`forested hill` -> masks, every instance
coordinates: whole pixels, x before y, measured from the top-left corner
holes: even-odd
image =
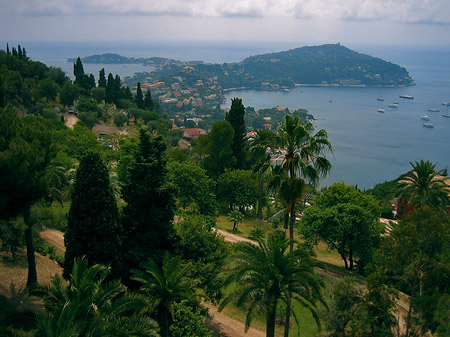
[[[304,47],[281,52],[258,55],[249,57],[239,63],[210,64],[202,62],[186,62],[154,57],[137,59],[124,57],[116,54],[107,54],[90,56],[82,59],[86,63],[134,63],[151,64],[157,68],[148,74],[141,74],[139,78],[135,77],[130,81],[136,81],[132,85],[139,81],[163,81],[168,84],[178,82],[180,78],[193,85],[198,81],[209,82],[213,79],[221,88],[228,90],[236,88],[272,90],[287,90],[298,85],[329,86],[368,86],[393,87],[414,85],[413,79],[409,75],[406,69],[400,66],[378,58],[356,52],[339,44],[326,44],[328,45]]]
[[[320,46],[304,47],[281,52],[259,55],[246,58],[240,65],[243,72],[257,81],[274,83],[282,85],[291,86],[295,84],[334,85],[398,86],[415,85],[406,69],[390,62],[354,51],[338,44],[328,44]]]

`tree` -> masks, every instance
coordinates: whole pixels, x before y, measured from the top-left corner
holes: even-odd
[[[64,83],[64,84],[60,91],[60,100],[64,107],[69,106],[73,104],[75,99],[77,99],[79,94],[78,90],[79,89],[70,82],[68,81]]]
[[[25,239],[27,248],[28,268],[27,286],[37,283],[37,276],[33,243],[32,234],[33,223],[30,217],[30,209],[32,205],[46,194],[47,189],[45,177],[47,167],[56,153],[51,133],[47,128],[34,118],[19,118],[16,111],[8,105],[0,113],[0,218],[5,219],[23,215],[26,226],[25,233]]]
[[[175,224],[176,233],[179,238],[176,251],[185,260],[190,262],[193,267],[193,273],[198,281],[198,287],[202,289],[208,300],[212,301],[216,301],[220,299],[222,295],[222,281],[219,275],[224,267],[226,258],[230,253],[229,243],[225,242],[224,237],[214,230],[215,222],[215,217],[198,214],[193,214],[181,213],[178,220]]]
[[[447,177],[443,177],[444,170],[435,171],[436,164],[426,161],[421,160],[420,162],[410,163],[413,168],[414,169],[399,179],[398,186],[397,198],[407,201],[410,206],[415,207],[421,207],[427,205],[443,209],[450,205],[450,201],[449,197],[450,191],[450,186],[446,184]]]
[[[246,138],[245,140],[246,132],[246,128],[244,120],[245,111],[245,107],[242,103],[242,99],[234,98],[231,105],[230,111],[226,115],[224,119],[230,123],[234,131],[233,141],[232,145],[233,155],[236,159],[235,166],[238,169],[242,169],[246,168]]]
[[[193,162],[187,161],[182,162],[170,161],[167,166],[168,172],[167,180],[176,186],[176,197],[178,205],[183,208],[191,207],[196,210],[201,214],[214,215],[217,207],[215,197],[213,190],[213,180],[207,176],[206,171]]]
[[[80,161],[71,198],[72,200],[68,216],[68,225],[64,238],[66,250],[64,262],[64,277],[68,278],[73,266],[74,258],[86,256],[90,264],[102,264],[111,266],[114,276],[119,276],[121,249],[121,229],[116,201],[110,184],[109,173],[99,154],[94,152],[87,152]]]
[[[233,223],[233,229],[231,230],[236,231],[237,229],[237,224],[241,223],[243,220],[244,216],[240,211],[236,210],[231,210],[233,211],[230,211],[227,217],[228,220]]]
[[[157,108],[158,105],[157,102],[153,101],[150,90],[148,88],[145,94],[144,101],[144,109],[148,110],[152,110],[151,111]]]
[[[135,101],[137,108],[142,109],[146,108],[145,107],[143,95],[141,88],[141,86],[140,82],[137,82],[137,89],[136,94]]]
[[[328,151],[332,151],[332,146],[328,139],[326,130],[323,129],[312,135],[314,128],[312,123],[303,123],[298,116],[293,117],[286,115],[281,125],[269,136],[262,139],[260,145],[266,146],[274,155],[271,165],[264,165],[260,169],[275,173],[271,182],[272,188],[281,193],[280,195],[286,204],[286,210],[289,215],[289,235],[291,242],[290,249],[293,250],[294,235],[293,231],[295,220],[295,209],[299,200],[301,200],[306,190],[306,183],[314,185],[331,170],[331,165],[325,156]]]
[[[99,72],[98,83],[98,87],[101,88],[106,88],[106,83],[105,70],[103,67]]]
[[[165,250],[172,251],[175,239],[173,226],[174,204],[173,189],[166,184],[167,171],[166,166],[166,160],[164,156],[165,146],[161,136],[152,135],[141,129],[138,149],[133,162],[129,163],[129,168],[122,191],[123,199],[127,204],[123,211],[125,265],[129,268],[138,268],[140,264],[150,259],[159,260]]]
[[[47,77],[39,82],[37,89],[38,97],[41,98],[46,98],[47,102],[51,99],[53,100],[56,99],[58,91],[58,87],[57,85],[51,78]]]
[[[194,142],[196,151],[203,157],[202,162],[202,166],[208,173],[212,177],[217,177],[224,172],[226,168],[231,168],[234,164],[236,159],[233,155],[231,146],[233,139],[233,129],[231,125],[228,121],[220,121],[213,124],[211,131],[206,135],[201,136]]]
[[[140,290],[152,298],[155,302],[158,320],[160,327],[160,333],[162,337],[169,337],[169,327],[173,312],[173,307],[175,303],[179,303],[184,300],[195,301],[194,283],[188,276],[191,266],[190,264],[184,264],[179,256],[172,256],[166,251],[164,254],[161,267],[153,260],[149,260],[141,265],[145,270],[134,270],[133,279],[141,283]]]
[[[234,300],[239,307],[246,307],[246,312],[245,328],[248,329],[255,314],[262,311],[265,315],[266,325],[266,337],[275,337],[275,325],[276,311],[279,304],[283,302],[290,311],[294,301],[311,312],[319,328],[320,324],[317,309],[317,301],[322,302],[320,290],[323,286],[323,282],[313,269],[316,264],[313,260],[309,251],[301,248],[288,252],[289,242],[286,238],[284,232],[278,231],[269,235],[267,242],[258,239],[258,244],[243,242],[236,243],[235,252],[232,258],[230,266],[226,274],[225,285],[230,286],[228,294],[221,303],[219,309],[220,310]],[[297,313],[293,312],[295,320],[297,320]]]
[[[324,241],[330,249],[337,250],[344,262],[346,270],[354,270],[354,260],[358,259],[359,272],[364,273],[364,267],[370,260],[378,246],[380,238],[381,228],[377,221],[379,214],[379,206],[373,196],[364,194],[355,187],[341,183],[335,183],[329,187],[324,187],[314,201],[314,205],[305,210],[301,220],[300,231],[307,242],[311,244],[318,244],[319,239]]]
[[[406,216],[399,223],[392,231],[389,236],[384,237],[382,244],[374,257],[372,272],[369,277],[405,293],[410,296],[409,305],[405,325],[404,336],[408,337],[425,333],[428,329],[435,332],[441,325],[437,311],[441,309],[438,305],[441,298],[450,294],[450,265],[449,261],[450,253],[450,220],[446,211],[435,209],[428,206],[423,206]]]
[[[108,336],[159,336],[157,332],[158,327],[155,321],[148,316],[149,301],[146,297],[139,294],[127,292],[126,288],[117,280],[107,282],[108,270],[105,266],[96,264],[89,266],[88,260],[76,258],[74,262],[68,286],[59,276],[55,276],[50,286],[39,288],[32,293],[43,299],[46,312],[38,315],[37,323],[37,336],[91,336],[95,337]]]
[[[258,197],[258,185],[253,175],[252,171],[242,170],[226,170],[218,179],[217,193],[219,200],[226,201],[229,205],[229,209],[231,210],[237,207],[241,213],[245,213],[245,208],[253,206],[256,204]]]
[[[180,303],[174,303],[173,308],[173,322],[169,329],[172,336],[195,337],[201,336],[202,337],[214,337],[214,331],[206,327],[204,321],[206,316],[201,312],[203,307],[197,307],[190,305],[187,301],[183,301]]]

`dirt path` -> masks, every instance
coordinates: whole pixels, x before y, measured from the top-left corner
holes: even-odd
[[[73,129],[74,125],[79,121],[78,117],[75,116],[71,114],[62,114],[64,115],[65,125],[70,128]]]
[[[207,320],[207,326],[216,332],[216,336],[223,337],[265,337],[265,332],[250,328],[245,334],[245,327],[243,323],[229,317],[222,313],[218,312],[217,308],[210,304],[206,304],[206,305],[212,318]],[[63,251],[65,250],[64,243],[64,234],[58,230],[48,229],[41,232],[38,235]],[[222,230],[218,230],[219,233],[224,236],[226,241],[232,242],[245,241],[252,242],[252,241],[227,232]]]

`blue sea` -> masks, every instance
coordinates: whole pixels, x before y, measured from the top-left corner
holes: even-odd
[[[334,147],[334,154],[329,154],[334,169],[321,183],[322,187],[340,180],[367,190],[378,183],[394,179],[411,168],[409,163],[423,159],[437,163],[438,170],[450,166],[450,118],[443,117],[450,109],[441,103],[450,101],[450,46],[419,47],[358,45],[345,45],[356,51],[378,57],[405,67],[416,82],[416,86],[400,88],[356,88],[300,87],[289,92],[263,91],[248,90],[228,92],[224,105],[228,107],[233,97],[241,97],[245,106],[252,106],[256,108],[285,107],[292,109],[305,108],[316,118],[315,125],[317,129],[325,128]],[[220,42],[163,42],[139,43],[131,42],[74,44],[65,42],[49,42],[39,43],[21,41],[21,45],[25,47],[30,57],[52,66],[61,67],[71,77],[73,66],[67,59],[111,52],[130,57],[147,57],[156,56],[184,60],[201,60],[213,63],[236,62],[248,56],[285,50],[302,46],[294,43]],[[107,73],[119,74],[123,78],[150,68],[140,65],[98,65],[84,64],[85,72],[96,75],[103,66]],[[425,128],[421,115],[428,115],[434,128]],[[412,100],[398,98],[403,94],[414,96]],[[399,102],[398,108],[389,108],[389,103]],[[430,113],[429,108],[441,110]],[[377,97],[383,97],[385,101],[379,102]],[[383,107],[384,113],[376,112]],[[16,45],[10,41],[10,46]]]

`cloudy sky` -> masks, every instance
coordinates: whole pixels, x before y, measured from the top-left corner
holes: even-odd
[[[0,0],[0,40],[11,41],[71,41],[158,40],[265,41],[308,43],[349,43],[445,45],[450,43],[450,0]]]

